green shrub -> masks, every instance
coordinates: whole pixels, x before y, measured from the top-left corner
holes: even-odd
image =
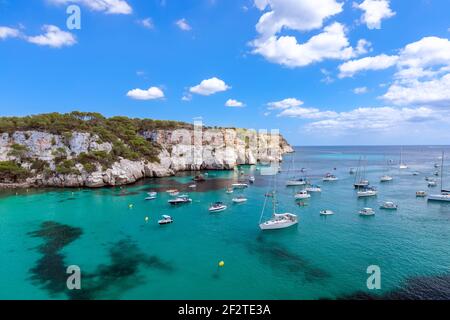
[[[13,161],[3,161],[1,162],[0,163],[0,180],[3,181],[18,182],[25,179],[29,176],[29,172]]]
[[[56,172],[59,174],[79,174],[79,172],[75,167],[75,162],[72,160],[64,160],[56,166]]]

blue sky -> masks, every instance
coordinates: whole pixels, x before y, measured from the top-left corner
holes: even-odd
[[[107,116],[118,115],[189,121],[201,116],[205,124],[263,129],[277,128],[295,145],[370,144],[449,144],[443,138],[450,134],[450,2],[446,0],[314,0],[148,0],[144,1],[132,0],[0,0],[0,115],[23,115],[48,112],[97,111]],[[81,29],[68,30],[66,8],[75,3],[81,10]]]

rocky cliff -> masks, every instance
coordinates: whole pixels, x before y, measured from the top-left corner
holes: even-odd
[[[180,171],[215,170],[230,170],[241,164],[256,164],[260,162],[277,162],[282,160],[282,154],[294,151],[281,135],[277,134],[258,133],[254,131],[238,129],[210,129],[193,127],[188,129],[168,130],[144,130],[138,133],[147,142],[157,147],[158,157],[153,161],[146,159],[130,159],[119,157],[109,161],[105,161],[113,151],[114,144],[103,140],[95,133],[72,131],[68,134],[56,134],[37,130],[17,131],[0,133],[0,162],[18,166],[20,170],[27,170],[20,180],[7,175],[0,180],[0,187],[15,186],[89,187],[98,187],[131,184],[142,178],[171,176]]]

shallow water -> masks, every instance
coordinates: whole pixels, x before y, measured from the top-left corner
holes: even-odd
[[[225,187],[238,179],[238,171],[210,171],[208,179],[195,192],[189,189],[192,176],[187,174],[172,178],[145,180],[133,186],[92,190],[76,189],[52,190],[21,190],[16,194],[9,192],[0,193],[0,299],[307,299],[349,297],[356,293],[384,295],[407,286],[414,278],[433,277],[435,284],[448,291],[445,275],[450,274],[450,204],[432,203],[414,196],[416,191],[428,189],[424,178],[435,171],[433,165],[441,154],[443,147],[404,147],[403,157],[411,169],[400,171],[397,165],[389,170],[395,181],[385,184],[378,182],[385,169],[385,159],[399,160],[400,147],[310,147],[297,149],[296,155],[286,155],[282,173],[277,177],[279,210],[299,214],[299,227],[269,232],[260,232],[258,225],[265,194],[274,180],[270,177],[260,176],[256,166],[242,166],[243,171],[256,176],[256,183],[242,193],[250,200],[244,204],[232,204],[230,196],[223,191]],[[308,168],[308,177],[323,187],[323,194],[314,194],[304,207],[297,206],[293,198],[294,189],[285,187],[283,182],[293,175],[285,171],[291,167],[292,156],[298,168]],[[350,167],[356,167],[361,154],[368,157],[367,176],[379,190],[378,198],[358,200],[352,187],[354,177],[348,173]],[[67,265],[79,265],[82,272],[82,291],[68,291],[65,286]],[[171,208],[166,201],[171,197],[162,191],[174,187],[189,193],[193,203]],[[379,265],[382,273],[382,289],[376,292],[368,290],[366,269],[370,265]],[[223,201],[229,205],[228,211],[211,215],[207,210],[210,202]],[[399,203],[399,210],[393,212],[378,210],[378,204],[386,199]],[[356,213],[363,207],[376,207],[376,217],[362,218]],[[160,227],[156,222],[162,214],[172,215],[175,223]],[[323,183],[320,178],[331,171],[341,179],[337,182]],[[158,200],[145,201],[146,191],[159,190]],[[336,212],[334,216],[320,217],[319,210],[330,209]],[[224,268],[218,268],[218,262],[224,260]],[[416,170],[422,172],[418,177],[411,174]],[[444,171],[450,176],[448,165]]]

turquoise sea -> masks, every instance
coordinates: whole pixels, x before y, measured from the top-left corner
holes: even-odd
[[[196,191],[189,190],[192,174],[182,174],[177,177],[145,180],[131,186],[99,189],[63,189],[0,191],[0,299],[321,299],[382,297],[399,298],[450,298],[450,204],[429,203],[423,198],[416,198],[415,192],[419,190],[438,192],[439,187],[429,191],[424,177],[432,175],[443,149],[450,155],[450,147],[403,147],[403,158],[411,169],[399,171],[397,164],[389,170],[395,181],[383,185],[378,182],[385,169],[385,160],[392,159],[399,162],[400,147],[298,147],[295,154],[285,156],[283,171],[277,176],[279,210],[299,215],[299,225],[289,229],[265,232],[259,231],[258,224],[265,195],[274,178],[260,175],[257,166],[241,166],[243,172],[256,176],[256,182],[243,192],[249,199],[248,203],[237,205],[230,202],[233,195],[225,194],[225,187],[238,179],[238,171],[209,171],[207,182],[199,183]],[[291,174],[285,172],[292,164],[293,156],[296,168],[307,168],[308,178],[322,186],[323,192],[312,196],[305,207],[297,205],[293,197],[295,189],[283,186]],[[368,160],[367,173],[369,180],[380,190],[377,198],[358,200],[352,186],[354,178],[349,172],[349,167],[356,167],[360,156],[366,156]],[[79,265],[82,273],[82,290],[69,291],[66,287],[67,265]],[[174,188],[189,192],[193,203],[172,208],[166,201],[171,197],[163,191]],[[377,264],[381,269],[381,290],[368,290],[366,268]],[[214,214],[208,212],[209,203],[223,201],[229,205],[228,211]],[[391,212],[378,209],[379,203],[386,200],[397,201],[400,210]],[[158,226],[157,221],[163,213],[175,218],[172,225]],[[363,218],[357,212],[364,207],[376,208],[376,216]],[[323,183],[320,177],[331,171],[341,179],[337,182]],[[146,191],[159,191],[157,200],[145,202]],[[322,209],[333,209],[337,214],[325,218],[318,215]],[[447,165],[444,170],[450,188],[450,172]],[[413,176],[412,171],[420,171],[419,176]],[[218,267],[219,261],[224,261],[224,267]]]

